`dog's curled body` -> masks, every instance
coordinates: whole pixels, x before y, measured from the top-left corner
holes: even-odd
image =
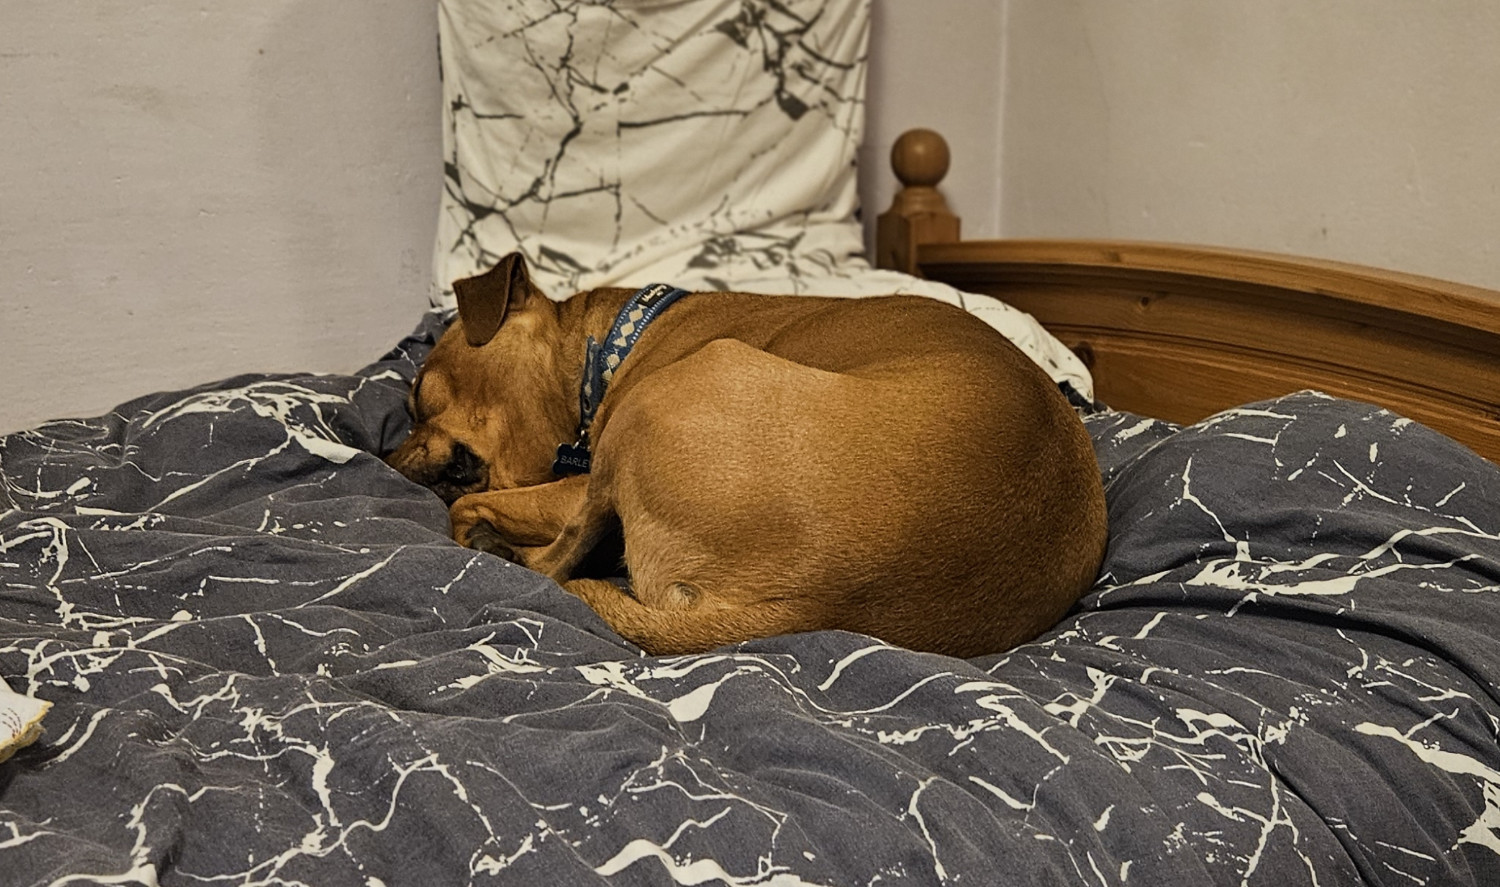
[[[450,498],[455,538],[496,551],[559,580],[593,607],[619,633],[653,653],[692,652],[762,636],[819,629],[846,629],[910,648],[966,656],[1003,651],[1035,637],[1059,619],[1093,581],[1107,543],[1104,497],[1089,437],[1066,399],[1044,372],[998,332],[963,310],[921,296],[848,299],[708,293],[686,295],[652,323],[614,375],[590,430],[592,473],[555,480],[550,467],[557,444],[575,436],[586,339],[602,339],[632,290],[595,290],[555,304],[533,290],[518,255],[460,289],[460,318],[434,349],[413,390],[414,431],[389,463]],[[603,534],[617,526],[623,531],[629,588],[571,573]]]

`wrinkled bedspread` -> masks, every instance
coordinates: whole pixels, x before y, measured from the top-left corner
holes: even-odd
[[[137,399],[98,419],[56,422],[0,439],[0,673],[14,690],[54,702],[43,739],[0,766],[0,882],[190,884],[1094,884],[1500,884],[1500,470],[1424,427],[1363,404],[1304,393],[1231,411],[1186,428],[1107,410],[1086,419],[1107,477],[1112,539],[1101,582],[1052,633],[1011,653],[966,661],[906,651],[838,631],[774,638],[694,657],[645,658],[551,581],[448,540],[445,506],[379,461],[406,431],[405,386],[441,324],[431,315],[390,356],[353,376],[253,376]]]

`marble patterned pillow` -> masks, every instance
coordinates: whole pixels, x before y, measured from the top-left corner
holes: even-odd
[[[969,296],[943,284],[870,268],[864,257],[854,162],[863,134],[869,0],[439,0],[446,175],[435,252],[432,304],[453,308],[452,281],[481,273],[514,249],[525,253],[537,284],[555,299],[595,286],[666,282],[689,289],[866,296],[906,291],[962,305],[1008,337],[1057,380],[1090,397],[1093,383],[1082,362],[1027,314],[984,296]]]
[[[869,2],[862,0],[440,0],[446,172],[435,258],[434,305],[452,307],[451,281],[480,272],[514,249],[526,254],[539,285],[555,298],[598,285],[817,274],[863,253],[856,208],[855,154],[862,135]]]

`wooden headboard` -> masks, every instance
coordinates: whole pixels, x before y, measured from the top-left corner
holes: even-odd
[[[918,129],[902,136],[893,151],[893,165],[904,187],[878,225],[877,263],[1000,299],[1029,313],[1078,354],[1093,373],[1098,400],[1114,408],[1179,422],[1192,422],[1229,407],[1309,388],[1378,404],[1447,434],[1500,464],[1500,292],[1353,264],[1214,247],[1098,240],[960,240],[959,225],[935,188],[948,168],[948,150],[938,134]]]

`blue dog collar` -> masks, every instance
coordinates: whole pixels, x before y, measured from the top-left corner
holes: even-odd
[[[588,337],[584,371],[579,397],[580,414],[579,431],[576,443],[559,445],[552,468],[557,476],[586,473],[590,470],[589,430],[614,373],[629,354],[641,334],[659,314],[681,297],[687,295],[687,291],[665,284],[651,284],[637,291],[619,312],[604,343],[600,344],[592,337]]]

